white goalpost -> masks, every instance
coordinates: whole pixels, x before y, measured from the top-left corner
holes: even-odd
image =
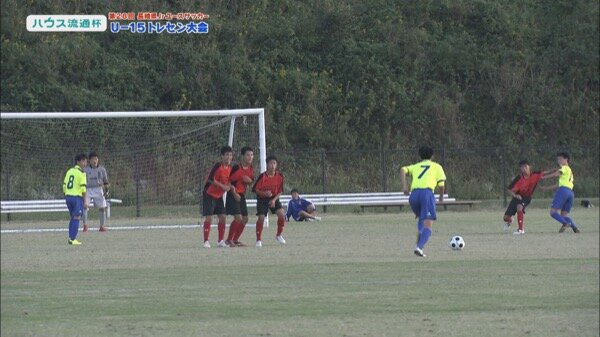
[[[98,152],[101,163],[108,169],[112,195],[123,200],[123,205],[136,206],[136,217],[145,209],[153,209],[152,214],[160,213],[161,206],[199,205],[203,184],[209,169],[219,158],[219,149],[225,145],[233,146],[235,162],[239,158],[239,150],[245,146],[253,147],[256,158],[255,175],[266,170],[266,141],[264,108],[249,109],[174,111],[60,112],[1,112],[1,160],[2,200],[33,200],[62,198],[62,179],[76,153]]]

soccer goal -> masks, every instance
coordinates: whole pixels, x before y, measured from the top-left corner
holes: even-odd
[[[121,199],[126,206],[135,206],[137,216],[148,214],[161,216],[161,210],[169,211],[169,206],[182,206],[199,205],[203,186],[210,167],[220,159],[219,151],[222,146],[229,145],[234,148],[234,161],[237,162],[241,147],[250,146],[255,150],[255,173],[266,170],[266,147],[264,109],[193,111],[81,112],[29,112],[1,113],[1,172],[2,200],[34,200],[63,198],[62,183],[66,170],[73,165],[73,156],[78,153],[98,152],[101,164],[107,169],[111,185],[111,196]]]

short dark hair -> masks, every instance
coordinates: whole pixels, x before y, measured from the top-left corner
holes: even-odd
[[[526,160],[522,159],[524,160],[520,160],[519,162],[519,166],[530,165],[530,163]]]
[[[570,159],[570,157],[568,153],[564,151],[561,151],[556,154],[557,157],[561,157],[567,159],[568,162]]]
[[[87,161],[88,157],[85,153],[79,153],[81,154],[77,154],[74,159],[76,163],[80,161],[86,159]]]
[[[290,194],[296,193],[300,193],[299,192],[297,188],[293,188],[290,192]]]
[[[278,160],[276,156],[272,155],[268,156],[266,159],[266,163],[267,163],[273,160],[277,162],[278,162]]]
[[[419,148],[419,155],[421,158],[422,159],[431,159],[433,155],[434,152],[432,148],[428,146],[421,146],[423,147]]]
[[[233,150],[231,146],[223,146],[220,151],[220,154],[223,155],[224,155],[229,152],[233,153]]]
[[[245,153],[249,151],[254,152],[252,148],[248,146],[246,146],[242,148],[241,151],[241,155],[245,155]]]
[[[98,157],[98,154],[96,152],[92,151],[91,151],[88,156],[88,159],[90,159],[94,157]]]

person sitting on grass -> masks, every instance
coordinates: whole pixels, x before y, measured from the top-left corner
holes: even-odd
[[[306,199],[300,197],[298,189],[293,188],[291,192],[292,199],[288,203],[287,208],[286,219],[288,222],[291,217],[296,221],[320,221],[322,217],[316,216],[316,206],[310,201]]]

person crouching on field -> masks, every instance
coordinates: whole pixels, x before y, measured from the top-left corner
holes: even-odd
[[[230,183],[231,164],[233,156],[233,149],[229,146],[225,146],[221,148],[221,162],[217,163],[212,167],[203,190],[202,207],[202,214],[205,218],[203,226],[204,241],[203,248],[210,248],[209,236],[211,228],[212,216],[217,214],[218,218],[218,247],[228,247],[224,241],[226,212],[223,200],[223,195],[233,187]]]
[[[296,221],[319,221],[322,219],[316,215],[316,206],[310,201],[306,199],[300,197],[298,189],[291,189],[291,195],[292,199],[288,203],[287,208],[287,212],[285,217],[288,222],[291,217]]]
[[[283,176],[277,169],[277,158],[273,156],[266,157],[267,170],[260,174],[253,187],[253,191],[257,196],[257,214],[258,218],[256,224],[256,247],[262,247],[262,233],[264,220],[269,210],[273,214],[277,214],[277,229],[276,240],[281,244],[285,244],[286,242],[282,235],[285,223],[284,212],[283,207],[279,199],[280,196],[283,191],[283,184],[284,180]]]
[[[552,173],[555,170],[545,171],[539,171],[531,172],[531,168],[529,163],[526,159],[519,162],[520,175],[516,176],[507,188],[509,193],[513,196],[507,208],[503,219],[505,223],[503,226],[504,231],[508,231],[512,222],[512,217],[517,213],[518,230],[512,234],[521,235],[525,233],[524,216],[527,205],[531,202],[532,196],[537,186],[538,182],[542,179],[549,178],[548,174]]]

